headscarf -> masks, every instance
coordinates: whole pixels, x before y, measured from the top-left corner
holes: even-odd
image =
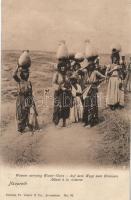
[[[119,63],[120,59],[119,50],[118,50],[114,48],[112,50],[111,59],[113,64],[113,58],[115,57]]]

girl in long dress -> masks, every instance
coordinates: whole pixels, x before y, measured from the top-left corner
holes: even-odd
[[[109,79],[107,91],[106,105],[108,106],[113,110],[117,108],[122,108],[124,105],[124,98],[123,83],[122,77],[121,68],[119,64],[120,56],[119,58],[119,53],[112,53],[112,64],[108,66],[107,65],[106,76],[110,78]]]
[[[127,74],[125,79],[125,83],[126,91],[131,92],[131,59],[130,57],[130,62],[127,67]]]
[[[105,78],[105,76],[103,75],[95,69],[94,57],[93,59],[92,57],[87,68],[87,82],[86,87],[83,93],[84,104],[83,121],[85,126],[87,127],[91,127],[98,123],[98,106],[97,95],[98,89],[97,87],[101,81],[101,80]]]
[[[23,69],[21,70],[19,75],[18,76],[19,70],[18,66],[13,75],[13,77],[18,84],[18,94],[16,102],[16,117],[17,121],[18,131],[22,133],[25,129],[27,127],[32,131],[33,131],[39,128],[38,122],[37,120],[38,112],[37,114],[35,103],[33,99],[32,89],[32,85],[30,81],[28,80],[29,76],[29,71],[25,69],[25,70]]]
[[[125,56],[121,56],[121,63],[120,61],[121,71],[122,79],[125,80],[127,72],[127,64],[125,58]]]
[[[71,89],[73,100],[73,104],[70,111],[70,122],[78,122],[82,120],[83,114],[83,107],[81,99],[82,91],[81,87],[77,82],[77,78],[75,75],[70,78],[71,82]]]
[[[66,124],[68,118],[69,120],[70,110],[72,103],[71,86],[69,80],[66,73],[67,71],[67,67],[65,63],[66,62],[62,62],[58,63],[58,71],[54,74],[53,79],[54,97],[54,104],[53,121],[55,125],[66,127]]]

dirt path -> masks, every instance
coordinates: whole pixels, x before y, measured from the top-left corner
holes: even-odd
[[[44,162],[46,164],[60,164],[69,165],[73,164],[75,165],[79,165],[83,164],[88,165],[94,162],[94,157],[96,153],[94,147],[100,139],[99,135],[95,129],[86,129],[81,125],[83,124],[74,124],[69,128],[65,128],[57,129],[52,126],[49,127],[48,130],[45,135],[41,139],[38,146],[36,148],[39,153],[40,157],[39,156],[40,162]]]
[[[8,164],[13,165],[41,165],[46,166],[51,165],[58,165],[79,166],[77,165],[88,166],[92,165],[95,166],[102,165],[98,155],[100,151],[99,150],[103,151],[103,140],[104,134],[101,134],[100,131],[99,126],[94,127],[90,129],[84,128],[81,123],[77,123],[73,124],[68,128],[63,128],[57,129],[53,124],[49,123],[51,120],[51,114],[52,110],[40,110],[39,121],[41,126],[41,130],[36,132],[33,136],[32,133],[27,131],[21,135],[16,131],[16,123],[14,119],[15,114],[12,111],[12,104],[10,103],[9,105],[5,104],[4,111],[5,115],[3,118],[10,122],[9,124],[5,124],[4,128],[1,134],[0,143],[0,149],[2,157],[1,161],[2,160]],[[126,119],[128,112],[130,115],[130,106],[127,102],[124,110],[117,111],[119,115]],[[105,107],[105,103],[102,103],[102,107],[99,108],[99,118],[103,117],[103,113],[102,111]],[[108,116],[114,114],[108,110],[105,110]],[[101,125],[105,122],[102,118],[103,121]],[[15,110],[15,106],[13,109]]]
[[[1,150],[1,155],[3,155],[3,160],[11,164],[22,165],[31,165],[29,164],[38,165],[40,164],[45,165],[74,165],[90,165],[95,163],[95,157],[97,152],[96,148],[98,143],[101,139],[101,135],[97,132],[96,128],[87,129],[81,126],[83,124],[72,124],[72,126],[68,128],[63,128],[57,129],[52,123],[40,131],[36,132],[33,136],[30,132],[27,132],[22,135],[20,135],[16,132],[16,128],[13,121],[9,126],[3,133],[0,144]]]

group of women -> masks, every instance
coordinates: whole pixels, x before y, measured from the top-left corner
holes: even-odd
[[[65,47],[64,51],[59,53],[57,66],[53,77],[54,99],[54,103],[53,120],[54,124],[58,127],[65,127],[69,124],[74,123],[83,122],[85,127],[92,127],[98,123],[98,99],[97,101],[98,85],[103,81],[108,82],[107,91],[106,105],[110,107],[111,111],[119,108],[121,109],[124,105],[124,94],[125,90],[131,91],[131,58],[128,66],[125,61],[125,57],[122,57],[122,61],[120,62],[119,50],[113,48],[111,56],[112,64],[108,65],[103,72],[99,66],[99,58],[97,54],[93,53],[89,54],[89,52],[84,56],[80,53],[67,55],[67,51]],[[18,94],[16,104],[16,114],[18,130],[21,133],[23,133],[27,127],[32,131],[39,129],[37,118],[38,115],[33,97],[32,89],[32,85],[29,79],[29,74],[31,62],[29,58],[29,51],[24,51],[18,62],[17,67],[13,75],[14,80],[18,83]],[[82,64],[85,59],[87,61],[87,65],[82,68]]]
[[[106,70],[103,72],[99,66],[99,59],[98,55],[93,54],[91,55],[87,54],[87,56],[83,57],[82,54],[78,53],[73,57],[73,55],[67,57],[60,57],[58,60],[57,70],[53,77],[54,95],[54,107],[53,120],[56,126],[61,127],[61,126],[65,127],[69,123],[83,122],[85,127],[91,127],[98,123],[98,102],[97,97],[98,89],[98,85],[103,81],[108,84],[107,88],[106,101],[106,106],[111,108],[111,110],[120,109],[124,107],[124,94],[126,90],[130,91],[131,77],[130,68],[131,64],[127,65],[125,61],[125,56],[120,57],[119,52],[121,51],[114,48],[112,50],[111,59],[112,63],[110,65],[106,66]],[[81,67],[81,63],[85,58],[88,62],[86,67]]]

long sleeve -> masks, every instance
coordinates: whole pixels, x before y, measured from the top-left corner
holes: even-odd
[[[80,85],[78,83],[77,85],[78,89],[77,92],[82,94],[82,90]]]
[[[73,97],[76,97],[76,92],[77,92],[75,88],[72,86],[72,88],[71,92]]]
[[[106,77],[102,74],[100,72],[96,71],[96,75],[100,78],[104,78]]]
[[[113,74],[118,75],[119,65],[118,65],[112,64],[114,65],[109,65],[109,67],[107,67],[106,76],[111,76]]]
[[[111,68],[109,64],[106,69],[106,74],[105,72],[106,76],[108,76]]]
[[[53,79],[52,82],[54,90],[58,90],[59,89],[58,78],[58,73],[57,72],[53,75]]]
[[[13,73],[13,77],[15,81],[19,83],[20,82],[20,78],[18,76],[18,65]]]

